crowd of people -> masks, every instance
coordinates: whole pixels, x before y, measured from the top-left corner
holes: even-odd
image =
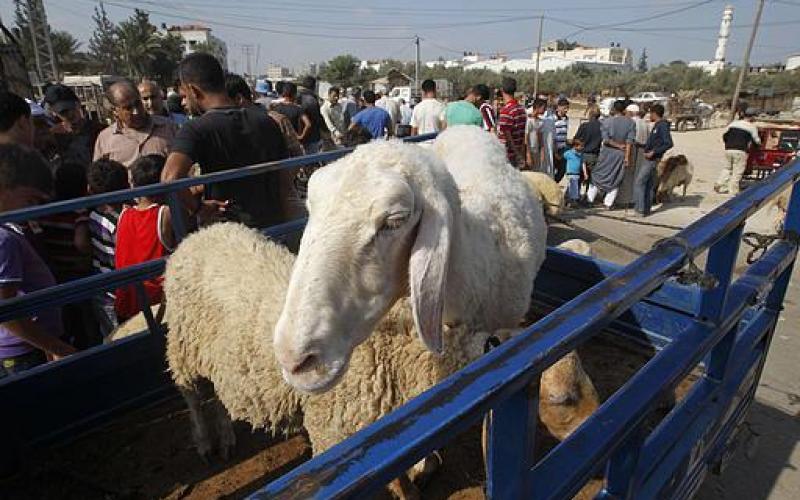
[[[455,125],[477,126],[498,137],[512,166],[544,172],[559,181],[566,176],[569,205],[577,207],[592,202],[602,193],[605,206],[633,201],[637,214],[647,215],[651,210],[655,164],[672,145],[663,109],[657,105],[649,109],[650,126],[634,103],[616,102],[613,116],[602,121],[595,105],[573,138],[569,139],[568,99],[536,96],[521,100],[514,79],[506,78],[499,90],[476,84],[460,99],[445,103],[438,98],[435,81],[423,80],[419,102],[406,102],[369,89],[331,87],[323,99],[316,95],[316,80],[308,76],[298,83],[258,81],[253,89],[240,75],[226,74],[213,56],[197,53],[186,56],[179,64],[180,81],[166,93],[153,81],[118,80],[109,86],[106,96],[114,117],[108,125],[89,117],[71,88],[52,84],[39,104],[8,92],[0,92],[0,213],[55,200],[65,200],[165,182],[365,143],[376,139],[434,133]],[[295,171],[283,170],[186,189],[179,193],[180,206],[168,206],[159,195],[45,217],[25,224],[0,224],[0,295],[9,298],[98,273],[119,269],[167,256],[176,244],[171,227],[176,207],[191,228],[221,220],[236,221],[252,227],[267,227],[301,216],[307,181],[314,169],[305,166]],[[100,343],[120,322],[163,300],[161,277],[143,282],[143,294],[132,285],[106,292],[85,301],[42,312],[29,319],[8,321],[0,325],[0,378]]]

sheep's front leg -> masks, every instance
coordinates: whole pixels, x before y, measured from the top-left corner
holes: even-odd
[[[198,453],[204,462],[208,464],[212,447],[208,423],[203,415],[202,402],[202,397],[199,391],[195,389],[184,387],[179,387],[181,393],[188,406],[193,439]]]
[[[220,457],[224,460],[228,460],[236,444],[236,438],[233,427],[232,421],[226,409],[219,399],[215,399],[211,402],[213,413],[213,418],[216,428]]]

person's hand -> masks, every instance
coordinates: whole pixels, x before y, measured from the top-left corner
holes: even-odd
[[[76,348],[71,345],[64,342],[59,342],[58,348],[58,352],[48,352],[47,356],[50,361],[57,361],[77,352],[78,352]]]
[[[225,213],[229,204],[229,201],[211,200],[203,200],[194,214],[200,224],[208,224],[216,221]]]
[[[645,152],[644,157],[649,160],[653,158],[654,156],[654,152],[652,151],[648,152]]]

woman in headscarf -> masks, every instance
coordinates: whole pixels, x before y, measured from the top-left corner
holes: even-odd
[[[619,188],[623,181],[626,169],[631,163],[632,147],[636,138],[636,126],[633,120],[625,115],[625,103],[617,100],[614,104],[615,115],[603,121],[602,126],[603,143],[596,166],[592,169],[590,185],[587,192],[587,199],[589,203],[593,203],[599,192],[605,193],[603,203],[609,210],[613,207]]]

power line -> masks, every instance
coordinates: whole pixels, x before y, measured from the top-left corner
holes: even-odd
[[[209,24],[260,32],[285,35],[290,36],[299,36],[330,39],[365,40],[407,40],[410,36],[381,36],[349,35],[329,34],[321,33],[280,30],[214,20],[207,19],[195,16],[188,16],[170,13],[149,8],[137,7],[130,6],[122,3],[110,1],[105,1],[106,4],[130,10],[138,9],[151,14],[156,14],[165,17],[193,21],[197,21]]]

